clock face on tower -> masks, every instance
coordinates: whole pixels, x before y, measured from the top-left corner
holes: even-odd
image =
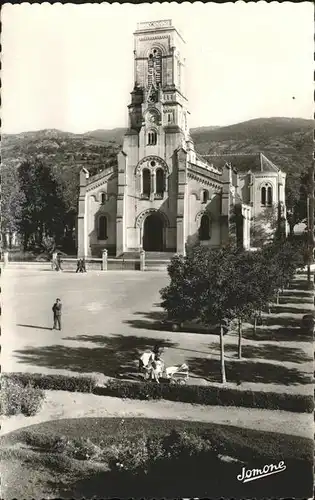
[[[157,113],[153,112],[149,112],[147,115],[147,122],[153,125],[153,124],[157,125],[159,121],[159,117],[158,117]]]
[[[148,103],[153,103],[157,102],[158,98],[157,91],[153,88],[152,88],[149,93],[147,99]]]

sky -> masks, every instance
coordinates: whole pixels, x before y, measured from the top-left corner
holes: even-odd
[[[180,4],[172,3],[136,4],[34,4],[4,5],[2,12],[2,133],[11,133],[52,128],[78,133],[99,129],[108,129],[127,126],[127,109],[133,84],[133,33],[138,22],[171,18],[173,23],[182,33],[186,43],[187,93],[191,115],[189,127],[208,126],[223,126],[256,118],[277,116],[313,118],[313,6],[312,2],[292,3],[241,2],[221,4],[197,2],[193,4],[187,2]]]

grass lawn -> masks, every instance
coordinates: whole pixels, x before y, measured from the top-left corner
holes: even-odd
[[[2,495],[3,499],[41,497],[84,498],[141,497],[158,497],[195,496],[213,498],[218,497],[249,498],[280,497],[310,497],[312,492],[312,467],[313,445],[312,440],[299,437],[228,426],[197,422],[147,419],[137,418],[79,418],[47,422],[5,435],[0,440],[2,460],[1,470],[2,482]],[[198,467],[198,458],[194,457],[178,467],[179,461],[167,463],[162,476],[151,471],[147,476],[132,477],[127,473],[117,473],[110,471],[106,463],[95,462],[70,458],[61,453],[52,453],[51,444],[56,437],[63,436],[70,440],[79,437],[88,438],[97,445],[103,440],[103,446],[129,439],[133,440],[145,436],[165,436],[174,429],[191,432],[211,441],[211,449],[216,451],[204,457]],[[243,466],[250,469],[262,467],[267,464],[276,464],[281,460],[285,462],[287,468],[284,472],[244,484],[240,483],[236,478],[241,472]]]

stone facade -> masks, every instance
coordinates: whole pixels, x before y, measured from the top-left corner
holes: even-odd
[[[217,248],[234,237],[247,249],[250,245],[250,221],[270,204],[274,206],[281,202],[284,208],[285,175],[263,155],[239,155],[201,156],[196,152],[189,130],[189,111],[185,88],[185,41],[169,20],[139,23],[134,36],[134,86],[129,107],[129,126],[124,138],[123,147],[118,156],[117,167],[108,169],[91,177],[86,169],[81,170],[78,218],[78,256],[99,256],[105,247],[109,253],[117,256],[131,252],[148,251],[185,253],[186,244],[197,242]],[[245,173],[237,174],[238,166],[240,171]]]

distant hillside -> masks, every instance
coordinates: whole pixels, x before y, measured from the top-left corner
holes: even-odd
[[[124,134],[126,130],[125,128],[114,128],[116,129],[103,130],[105,129],[100,129],[88,132],[82,135],[85,137],[96,138],[94,139],[100,140],[106,142],[115,142],[120,145],[122,145],[123,139]]]
[[[307,167],[311,159],[313,148],[313,121],[294,118],[262,118],[224,127],[202,127],[191,129],[191,135],[195,142],[196,149],[200,154],[247,153],[262,151],[271,160],[288,174],[288,190],[297,190],[300,175]],[[64,189],[70,190],[69,195],[72,200],[73,209],[75,209],[78,189],[78,173],[82,166],[86,166],[93,174],[116,163],[116,155],[122,144],[125,129],[119,128],[110,130],[97,130],[88,132],[84,134],[75,134],[52,129],[11,135],[3,134],[2,139],[2,159],[4,168],[10,168],[18,165],[26,158],[37,156],[50,165]]]
[[[293,133],[309,131],[313,129],[313,121],[304,119],[294,118],[279,118],[263,118],[255,119],[240,123],[228,126],[216,128],[211,130],[196,129],[192,129],[191,133],[199,144],[211,141],[223,141],[227,140],[232,141],[267,141],[277,136],[285,136]]]
[[[18,134],[2,135],[2,162],[4,170],[16,167],[25,160],[35,157],[40,158],[43,162],[51,167],[55,177],[63,190],[64,196],[71,210],[77,211],[77,204],[79,180],[79,173],[82,167],[87,167],[92,175],[115,164],[117,155],[120,148],[118,144],[107,142],[82,134],[75,134],[49,129],[38,131]]]

